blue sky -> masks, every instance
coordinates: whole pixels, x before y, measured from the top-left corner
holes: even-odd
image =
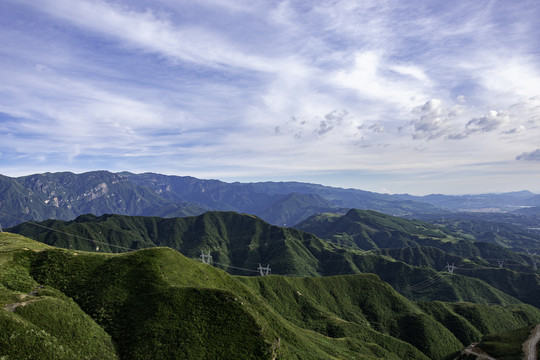
[[[0,173],[11,177],[49,171],[86,171],[102,169],[113,171],[151,172],[235,181],[296,180],[381,192],[422,194],[500,192],[526,189],[540,193],[540,5],[539,1],[349,1],[165,0],[143,1],[57,0],[5,0],[0,3]]]

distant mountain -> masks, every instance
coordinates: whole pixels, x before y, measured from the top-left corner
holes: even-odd
[[[440,359],[459,350],[471,341],[478,341],[483,334],[502,332],[531,325],[540,321],[540,310],[524,304],[505,306],[431,302],[415,303],[402,296],[373,274],[309,278],[300,278],[277,276],[235,277],[213,267],[185,257],[173,250],[165,248],[152,248],[121,254],[100,254],[53,248],[11,233],[0,233],[0,323],[3,330],[0,334],[0,355],[7,358],[55,359],[78,358],[121,359],[163,359],[178,358],[201,359],[367,359]]]
[[[331,213],[326,213],[315,215],[294,226],[295,228],[312,233],[323,239],[331,241],[337,244],[356,247],[366,250],[395,247],[428,245],[447,249],[446,243],[464,240],[492,243],[514,251],[536,253],[540,254],[540,228],[535,228],[535,218],[509,213],[500,214],[472,213],[426,214],[418,214],[417,217],[425,221],[409,220],[372,211],[352,209],[344,215]]]
[[[38,174],[14,178],[0,175],[0,225],[7,227],[29,220],[63,219],[70,220],[87,213],[98,215],[109,213],[126,215],[172,217],[196,215],[210,210],[239,212],[253,214],[273,224],[284,226],[291,226],[313,215],[324,212],[344,213],[349,209],[368,209],[383,212],[390,215],[416,218],[426,215],[444,216],[456,211],[481,212],[518,212],[533,221],[540,216],[537,211],[525,209],[540,206],[540,195],[525,191],[511,193],[455,196],[441,195],[413,196],[405,194],[397,195],[381,194],[354,189],[345,189],[307,183],[292,182],[227,183],[216,180],[203,180],[187,176],[171,176],[151,173],[135,174],[127,172],[113,173],[106,171],[93,171],[81,174],[67,172]]]
[[[475,240],[497,244],[515,251],[536,253],[540,254],[540,212],[535,213],[533,209],[540,209],[540,208],[527,208],[510,213],[471,213],[464,212],[445,214],[443,217],[439,214],[419,214],[416,217],[436,225],[441,226],[452,232],[472,236]]]
[[[159,196],[151,189],[129,182],[124,176],[104,171],[97,171],[78,175],[68,172],[39,174],[17,178],[11,178],[0,175],[0,212],[2,224],[6,227],[26,220],[65,219],[72,219],[80,215],[88,213],[99,215],[110,213],[137,215],[172,216],[183,216],[199,214],[205,211],[204,207],[198,206],[185,202],[172,202]]]
[[[120,173],[134,183],[152,188],[155,192],[170,200],[177,201],[181,200],[197,204],[201,204],[214,210],[226,211],[228,210],[253,214],[273,224],[292,226],[297,222],[322,211],[344,211],[351,208],[371,209],[395,215],[404,215],[418,213],[435,213],[440,212],[437,208],[428,204],[399,198],[392,195],[381,194],[354,189],[345,189],[307,183],[294,182],[227,183],[216,180],[201,180],[191,177],[169,176],[150,173],[140,174]],[[282,215],[285,208],[287,215]]]
[[[234,274],[256,275],[259,264],[270,264],[272,273],[290,276],[324,276],[361,273],[375,273],[401,293],[415,300],[471,301],[481,303],[516,304],[517,299],[540,307],[540,299],[534,293],[540,291],[540,277],[532,271],[528,257],[493,244],[455,239],[434,226],[370,211],[352,210],[347,214],[357,220],[344,236],[352,236],[355,226],[366,227],[375,230],[384,226],[385,230],[372,237],[378,251],[367,252],[357,248],[348,248],[322,240],[313,234],[295,229],[273,226],[254,216],[228,212],[209,212],[195,217],[175,218],[137,217],[113,215],[94,216],[87,214],[72,221],[47,220],[37,225],[26,223],[7,229],[54,246],[90,251],[120,252],[157,246],[168,246],[191,258],[198,259],[203,252],[212,256],[214,264]],[[448,276],[445,267],[450,262],[459,267],[454,276]],[[506,267],[513,266],[511,271],[497,265],[498,259],[505,259]],[[368,219],[364,223],[360,220],[364,215]]]
[[[323,239],[333,243],[366,250],[372,250],[374,254],[386,255],[411,265],[426,266],[439,270],[447,263],[455,263],[458,268],[457,273],[481,279],[505,293],[530,303],[532,301],[536,306],[540,306],[540,301],[534,293],[540,291],[540,277],[535,269],[540,261],[538,256],[515,252],[493,243],[478,241],[472,237],[437,226],[415,220],[407,220],[372,211],[357,210],[353,209],[344,215],[322,214],[314,216],[298,224],[295,228],[312,233]],[[402,287],[392,273],[387,273],[382,270],[368,270],[376,273],[399,290],[406,291],[408,286]],[[417,299],[421,295],[415,294]]]
[[[434,194],[423,196],[414,196],[406,194],[395,196],[401,199],[427,203],[440,208],[451,211],[495,212],[501,212],[514,211],[524,207],[533,206],[540,206],[540,195],[527,191],[520,191],[518,192],[512,192],[496,194],[460,195],[455,196],[451,195]]]
[[[365,250],[370,250],[382,248],[394,248],[412,246],[419,246],[433,240],[440,242],[464,240],[468,238],[456,232],[451,232],[442,227],[415,220],[408,220],[374,211],[353,209],[344,215],[325,213],[313,216],[296,225],[295,228],[312,233],[323,239],[328,240],[334,243],[351,247],[355,247]]]
[[[318,212],[343,212],[350,208],[372,209],[396,215],[438,212],[437,208],[429,204],[400,199],[393,196],[352,189],[344,189],[312,184],[292,182],[274,183],[227,183],[216,180],[202,180],[191,177],[171,176],[156,174],[111,173],[106,171],[95,171],[76,175],[68,172],[38,174],[15,178],[0,176],[0,219],[3,226],[8,227],[27,220],[63,219],[70,220],[87,213],[98,215],[109,213],[126,215],[172,217],[196,215],[208,210],[231,211],[254,214],[274,224],[290,226]]]
[[[329,201],[319,195],[313,194],[290,193],[286,195],[279,195],[277,201],[260,213],[256,214],[270,223],[282,226],[291,226],[317,213],[324,213],[330,211],[342,211],[344,214],[348,209],[339,209]]]
[[[540,206],[532,206],[530,207],[526,207],[519,209],[514,212],[516,214],[521,214],[530,216],[536,219],[536,224],[534,225],[538,225],[540,217]]]

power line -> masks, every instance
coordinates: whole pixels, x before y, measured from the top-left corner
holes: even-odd
[[[93,243],[97,243],[111,247],[122,249],[130,252],[138,250],[117,245],[110,244],[93,239],[69,233],[27,220],[10,214],[5,213],[0,211],[1,214],[15,218],[29,224],[58,233],[76,238],[82,240],[89,241]],[[225,267],[246,271],[250,272],[259,273],[259,270],[255,270],[243,268],[217,262],[212,263],[218,265]],[[212,258],[209,251],[206,256],[203,252],[200,258],[204,258],[203,262],[209,265]],[[270,272],[269,266],[266,267],[269,269],[264,271]],[[150,247],[157,247],[153,243]]]
[[[94,239],[88,238],[82,236],[69,233],[40,224],[17,217],[0,211],[3,215],[10,216],[19,220],[25,221],[26,223],[55,232],[82,240],[89,241],[93,243],[98,243],[107,246],[126,250],[128,252],[134,251],[138,249],[133,249],[129,248],[100,241]],[[157,246],[153,245],[152,248]],[[99,247],[96,248],[99,249]]]
[[[226,264],[215,262],[212,263],[215,264],[225,267],[232,268],[245,271],[259,273],[259,271],[257,270],[248,269],[234,266]]]
[[[419,283],[410,286],[405,289],[407,289],[411,291],[417,291],[427,287],[429,287],[440,281],[443,277],[447,276],[447,273],[438,273],[433,276]]]

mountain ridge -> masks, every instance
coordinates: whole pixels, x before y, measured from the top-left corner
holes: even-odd
[[[86,337],[87,343],[80,351],[97,346],[100,341],[113,341],[115,346],[99,358],[163,359],[172,357],[197,359],[208,358],[282,359],[297,358],[322,359],[439,359],[462,348],[469,339],[478,340],[485,331],[502,332],[529,325],[540,320],[540,310],[526,305],[503,306],[466,304],[416,303],[405,298],[373,274],[342,275],[322,278],[269,276],[249,277],[235,277],[198,261],[191,260],[169,248],[146,249],[120,254],[100,254],[54,248],[10,233],[0,233],[0,306],[17,302],[23,294],[32,302],[11,312],[0,307],[0,321],[7,330],[0,333],[0,355],[19,357],[26,352],[34,359],[64,359],[72,355],[60,353],[61,349],[76,349],[77,343],[72,338],[84,333],[82,328],[73,327],[74,317],[87,319],[84,326],[102,330],[103,338]],[[13,346],[13,338],[17,344],[35,344],[21,348]],[[35,332],[41,334],[45,341],[36,341]],[[63,336],[67,331],[73,334],[71,338]],[[449,319],[438,319],[441,313]],[[68,303],[72,311],[64,311]]]
[[[374,210],[397,216],[419,216],[423,214],[437,214],[444,215],[464,207],[472,211],[518,211],[535,205],[540,196],[526,191],[502,194],[466,195],[462,196],[434,195],[422,196],[381,194],[352,188],[341,188],[301,182],[280,182],[228,183],[218,180],[206,180],[193,177],[147,173],[136,174],[124,171],[116,173],[102,170],[76,174],[71,172],[43,173],[12,178],[0,174],[0,205],[2,226],[7,227],[29,220],[43,221],[50,218],[68,220],[87,213],[98,215],[113,213],[125,215],[171,217],[198,215],[210,210],[231,211],[254,214],[273,224],[291,226],[313,215],[323,212],[338,212],[343,213],[352,208]],[[529,212],[526,216],[538,214]],[[457,202],[460,206],[450,205]]]
[[[300,230],[271,225],[254,216],[232,212],[209,212],[199,216],[182,218],[133,217],[120,215],[82,216],[72,221],[49,220],[39,224],[21,224],[7,230],[21,234],[52,245],[89,251],[123,251],[158,246],[169,246],[191,258],[199,259],[201,252],[209,253],[218,267],[226,269],[232,274],[255,275],[259,264],[271,264],[273,273],[291,276],[324,276],[361,273],[375,273],[401,293],[416,300],[437,300],[470,301],[486,303],[512,304],[521,301],[540,306],[539,298],[533,294],[540,289],[540,278],[529,268],[528,258],[494,244],[460,240],[441,242],[435,237],[422,239],[423,243],[411,248],[405,247],[372,251],[344,247],[321,239],[314,235]],[[355,210],[368,216],[374,221],[382,218],[384,227],[392,220],[409,227],[414,227],[419,223],[378,213]],[[502,269],[483,258],[494,256],[512,257],[516,263],[514,270]],[[450,277],[445,268],[447,263],[455,263],[460,269]],[[385,243],[393,237],[389,235],[379,239]],[[83,239],[66,234],[81,235]],[[397,238],[407,236],[405,232]]]
[[[136,174],[125,172],[114,173],[102,170],[77,174],[69,172],[34,174],[15,178],[0,175],[0,211],[19,218],[2,218],[3,226],[7,227],[26,220],[44,220],[51,218],[69,220],[86,213],[98,215],[109,213],[132,215],[171,217],[201,214],[207,210],[234,211],[256,214],[273,223],[290,225],[318,212],[337,211],[346,207],[370,208],[395,214],[410,214],[416,212],[437,211],[432,205],[397,199],[391,196],[353,189],[344,189],[300,182],[228,183],[217,180],[203,180],[187,176],[173,176],[150,173]],[[295,203],[290,197],[292,193],[297,193]],[[288,208],[287,217],[283,212],[283,208]]]

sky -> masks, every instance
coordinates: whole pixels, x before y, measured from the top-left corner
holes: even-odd
[[[234,182],[299,181],[386,193],[434,194],[459,194],[529,190],[540,194],[540,2],[536,0],[510,1],[461,0],[451,1],[330,0],[322,1],[224,0],[129,0],[1,0],[0,5],[0,174],[13,177],[45,172],[70,171],[78,173],[95,170],[153,172]]]

